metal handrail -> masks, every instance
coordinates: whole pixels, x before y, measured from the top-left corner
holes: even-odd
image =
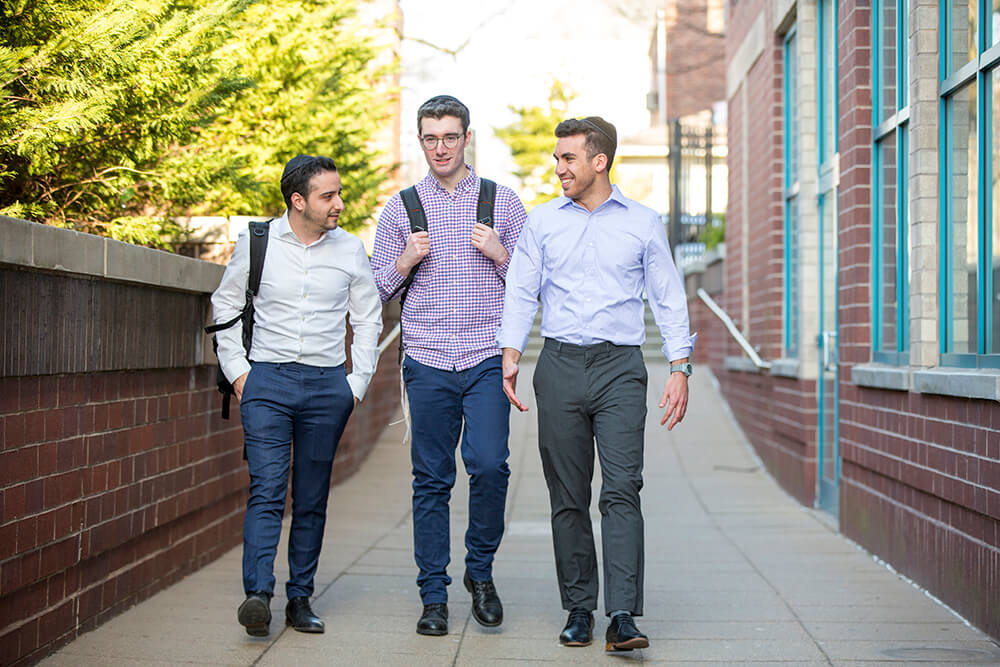
[[[768,370],[771,368],[771,362],[763,360],[741,332],[737,328],[727,313],[712,298],[703,288],[698,288],[697,294],[715,315],[722,321],[726,328],[757,368]]]
[[[380,358],[381,355],[396,338],[400,334],[401,328],[400,324],[398,322],[395,326],[380,343],[378,347],[378,355]]]

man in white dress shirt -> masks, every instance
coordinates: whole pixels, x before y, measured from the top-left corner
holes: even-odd
[[[237,618],[251,636],[267,636],[271,619],[270,602],[275,582],[273,567],[280,533],[290,467],[292,476],[292,520],[289,540],[286,620],[299,632],[324,632],[324,622],[313,613],[309,603],[322,542],[334,453],[354,406],[363,398],[376,367],[378,337],[381,330],[381,302],[361,240],[337,227],[343,205],[340,176],[332,158],[298,155],[286,165],[280,182],[287,213],[271,222],[260,286],[254,302],[254,324],[251,350],[244,350],[241,327],[235,326],[218,332],[218,355],[222,371],[233,384],[240,406],[250,478],[250,490],[244,524],[243,580],[246,598],[239,608]],[[250,258],[250,234],[242,233],[212,301],[217,324],[232,319],[244,309]],[[349,314],[354,334],[351,350],[352,373],[345,372],[345,316]]]

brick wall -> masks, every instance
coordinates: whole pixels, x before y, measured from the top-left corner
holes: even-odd
[[[871,104],[871,8],[869,2],[841,7],[840,24],[841,155],[840,224],[841,386],[840,416],[842,471],[840,491],[840,530],[928,590],[992,636],[1000,638],[1000,407],[996,401],[934,395],[857,386],[851,380],[851,367],[871,360],[871,169],[872,165]],[[934,34],[937,24],[936,4],[920,0],[911,7],[911,30],[914,35]],[[937,229],[936,214],[927,217],[916,205],[930,200],[937,209],[936,178],[912,193],[913,225]],[[910,132],[916,147],[937,134],[937,114],[923,112],[919,98],[913,98],[920,112],[911,115]],[[912,325],[914,358],[935,361],[936,339],[923,346],[926,332]],[[936,297],[929,306],[917,302],[916,322],[936,314]],[[930,66],[917,81],[934,80],[936,69]],[[918,270],[935,273],[936,261]],[[927,46],[914,38],[914,53]],[[910,285],[917,292],[925,288],[915,280]],[[910,89],[924,88],[915,82]]]
[[[222,267],[22,221],[0,218],[0,338],[4,351],[0,382],[0,664],[29,664],[240,544],[248,478],[242,455],[242,432],[237,409],[230,422],[220,419],[214,367],[200,328],[209,313],[208,296],[221,276]],[[384,354],[369,393],[350,419],[334,465],[334,481],[346,478],[359,466],[398,405],[398,367],[394,349]],[[396,323],[396,306],[386,308],[386,331]],[[139,282],[144,274],[155,277],[152,282]]]
[[[872,365],[872,213],[871,4],[839,3],[839,183],[837,197],[840,458],[839,521],[842,532],[912,579],[992,636],[1000,638],[1000,427],[1000,402],[860,385],[854,379],[854,368]],[[760,58],[729,86],[730,183],[724,292],[716,297],[767,360],[778,358],[782,312],[776,307],[783,266],[776,253],[784,243],[775,221],[779,219],[781,155],[772,148],[784,129],[775,109],[775,92],[781,78],[776,22],[769,12],[780,4],[750,0],[731,6],[727,55],[731,60],[761,15],[768,35]],[[691,308],[694,325],[712,333],[707,346],[700,340],[696,356],[713,368],[734,414],[758,454],[782,486],[806,505],[813,505],[816,480],[816,363],[809,329],[801,336],[801,365],[794,377],[726,370],[725,356],[743,356],[734,343],[718,343],[716,335],[729,336],[704,319],[713,317],[694,299]],[[938,4],[929,0],[910,0],[910,155],[911,309],[910,332],[911,365],[892,369],[894,373],[913,373],[938,364],[937,258],[939,241],[937,51]],[[815,3],[799,3],[798,34],[803,49],[815,48]],[[801,53],[800,101],[815,97],[815,53]],[[801,123],[803,150],[815,150],[815,117]],[[816,197],[814,185],[801,190],[803,209]],[[810,278],[802,280],[808,299],[819,293]],[[815,157],[803,156],[806,173],[816,171]],[[804,216],[804,237],[817,225]],[[801,261],[816,263],[814,247]],[[812,315],[803,307],[804,327]]]
[[[671,119],[689,115],[711,108],[714,103],[723,100],[725,96],[725,37],[723,33],[709,32],[708,19],[708,0],[676,0],[667,3],[665,19],[666,25],[666,96],[667,118]]]

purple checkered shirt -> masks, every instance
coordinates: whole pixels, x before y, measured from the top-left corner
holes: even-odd
[[[450,194],[430,172],[415,186],[428,220],[430,252],[422,261],[409,289],[402,314],[403,345],[407,356],[424,365],[447,370],[464,370],[500,353],[495,339],[502,315],[506,273],[526,216],[522,203],[510,188],[497,185],[494,209],[494,227],[509,255],[506,263],[497,266],[470,243],[476,219],[480,179],[469,166],[469,173]],[[411,227],[400,196],[396,194],[387,203],[379,219],[371,261],[375,281],[384,302],[406,278],[396,271],[395,262],[404,249]]]

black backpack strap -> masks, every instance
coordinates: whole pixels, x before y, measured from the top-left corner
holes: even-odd
[[[206,333],[214,334],[221,330],[229,328],[239,322],[243,323],[242,341],[246,354],[249,355],[252,337],[254,306],[253,302],[259,289],[269,233],[270,220],[262,222],[256,221],[249,223],[250,237],[250,262],[244,308],[238,315],[225,322],[205,327]],[[221,414],[223,419],[229,419],[230,411],[230,401],[233,394],[232,386],[218,367],[217,372],[217,383],[223,398]],[[213,335],[213,350],[217,351],[217,340]],[[246,454],[244,447],[244,459]]]
[[[416,190],[416,186],[411,186],[399,192],[410,223],[411,232],[427,231],[428,227],[426,215]]]
[[[404,189],[399,194],[410,224],[410,232],[414,233],[428,230],[427,218],[421,202],[415,185]],[[420,266],[419,261],[399,286],[393,292],[390,296],[390,301],[398,292],[400,295],[400,307],[402,311],[408,291]],[[403,337],[401,332],[399,338],[399,363],[402,363],[403,353]]]
[[[254,300],[259,290],[269,235],[269,228],[270,220],[266,221],[254,221],[249,223],[250,239],[250,259],[249,272],[246,293],[246,303],[241,317],[243,321],[243,343],[247,356],[251,350],[254,321]]]
[[[414,185],[400,192],[401,199],[409,221],[411,233],[422,231],[427,231],[428,227],[426,215]],[[401,305],[405,302],[406,294],[421,263],[417,263],[404,280],[392,293],[389,297],[390,301],[399,292]]]
[[[494,216],[496,185],[494,181],[480,177],[480,186],[479,197],[477,205],[477,222],[492,228],[494,225]]]

